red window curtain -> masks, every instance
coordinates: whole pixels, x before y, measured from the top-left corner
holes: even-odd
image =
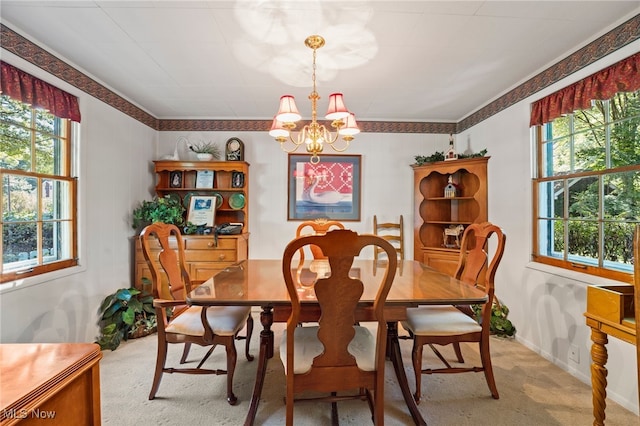
[[[640,53],[637,53],[611,66],[589,76],[534,103],[531,112],[530,126],[541,125],[561,116],[582,109],[591,109],[591,100],[604,100],[612,98],[618,92],[633,92],[640,89]]]
[[[7,95],[14,99],[30,105],[35,108],[44,108],[56,116],[62,118],[67,118],[73,121],[80,122],[81,117],[77,97],[70,94],[0,60],[1,69],[1,73],[0,77],[2,93]]]

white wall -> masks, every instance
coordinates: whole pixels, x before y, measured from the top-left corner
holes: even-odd
[[[42,277],[29,278],[13,286],[3,285],[0,295],[0,342],[62,342],[93,341],[97,335],[97,310],[102,299],[117,289],[131,286],[131,256],[129,238],[134,233],[130,223],[130,213],[139,200],[149,197],[153,190],[151,174],[146,161],[155,155],[157,132],[2,49],[2,59],[11,64],[79,97],[82,120],[80,131],[79,219],[80,266],[70,271],[48,274],[45,282]]]
[[[458,140],[470,140],[474,151],[487,147],[492,158],[489,162],[489,220],[502,226],[507,235],[506,251],[496,276],[496,295],[510,307],[510,318],[517,328],[516,339],[590,385],[590,328],[585,325],[586,286],[596,284],[611,284],[612,282],[588,275],[576,273],[529,262],[532,249],[531,186],[532,169],[531,142],[529,130],[529,109],[532,102],[633,54],[640,51],[640,42],[637,41],[556,84],[492,117],[458,135]],[[638,396],[634,346],[614,338],[609,338],[608,382],[607,395],[630,410],[638,413]],[[571,344],[579,350],[579,362],[570,361],[568,355]]]

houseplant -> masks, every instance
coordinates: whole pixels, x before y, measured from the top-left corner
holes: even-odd
[[[146,200],[141,202],[133,211],[133,218],[132,227],[140,232],[147,224],[158,222],[173,224],[179,227],[184,224],[184,214],[186,210],[178,197],[171,196],[167,196],[161,197],[155,197],[150,201]]]
[[[113,351],[118,347],[122,340],[144,336],[155,332],[157,327],[155,311],[153,304],[153,296],[132,287],[127,289],[123,288],[119,289],[114,293],[107,296],[102,302],[99,309],[100,318],[99,322],[100,334],[96,341],[100,346],[102,350],[109,349]]]
[[[491,334],[502,337],[512,337],[516,334],[516,329],[515,327],[508,318],[509,311],[508,307],[499,301],[497,297],[494,296],[493,303],[491,307],[490,328]],[[482,305],[472,305],[472,308],[477,318],[480,318]]]
[[[189,145],[189,149],[197,155],[198,159],[207,161],[213,159],[220,160],[222,152],[220,147],[216,143],[212,142],[201,141],[197,143]]]

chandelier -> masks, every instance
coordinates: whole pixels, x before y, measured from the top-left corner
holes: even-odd
[[[274,118],[269,134],[280,144],[283,151],[290,153],[295,151],[301,146],[305,146],[307,152],[311,154],[310,163],[317,164],[320,160],[319,155],[323,150],[326,143],[338,152],[343,152],[348,148],[349,144],[360,131],[355,120],[354,114],[348,111],[345,105],[342,93],[334,93],[329,96],[329,106],[325,118],[331,121],[332,132],[323,124],[317,123],[317,102],[320,98],[316,90],[316,51],[325,44],[324,38],[319,35],[311,35],[305,41],[305,45],[313,50],[313,61],[312,76],[313,90],[308,97],[311,101],[312,111],[311,122],[305,125],[294,135],[295,124],[301,117],[292,95],[283,95],[280,99],[279,111]],[[289,150],[284,146],[288,140],[293,144],[293,148]],[[341,136],[343,142],[340,147],[335,144]]]

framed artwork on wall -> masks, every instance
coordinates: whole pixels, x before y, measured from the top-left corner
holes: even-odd
[[[359,221],[361,204],[361,155],[321,155],[319,164],[313,164],[309,163],[310,155],[302,154],[288,154],[288,220],[311,220],[319,218],[325,218],[342,221]]]

